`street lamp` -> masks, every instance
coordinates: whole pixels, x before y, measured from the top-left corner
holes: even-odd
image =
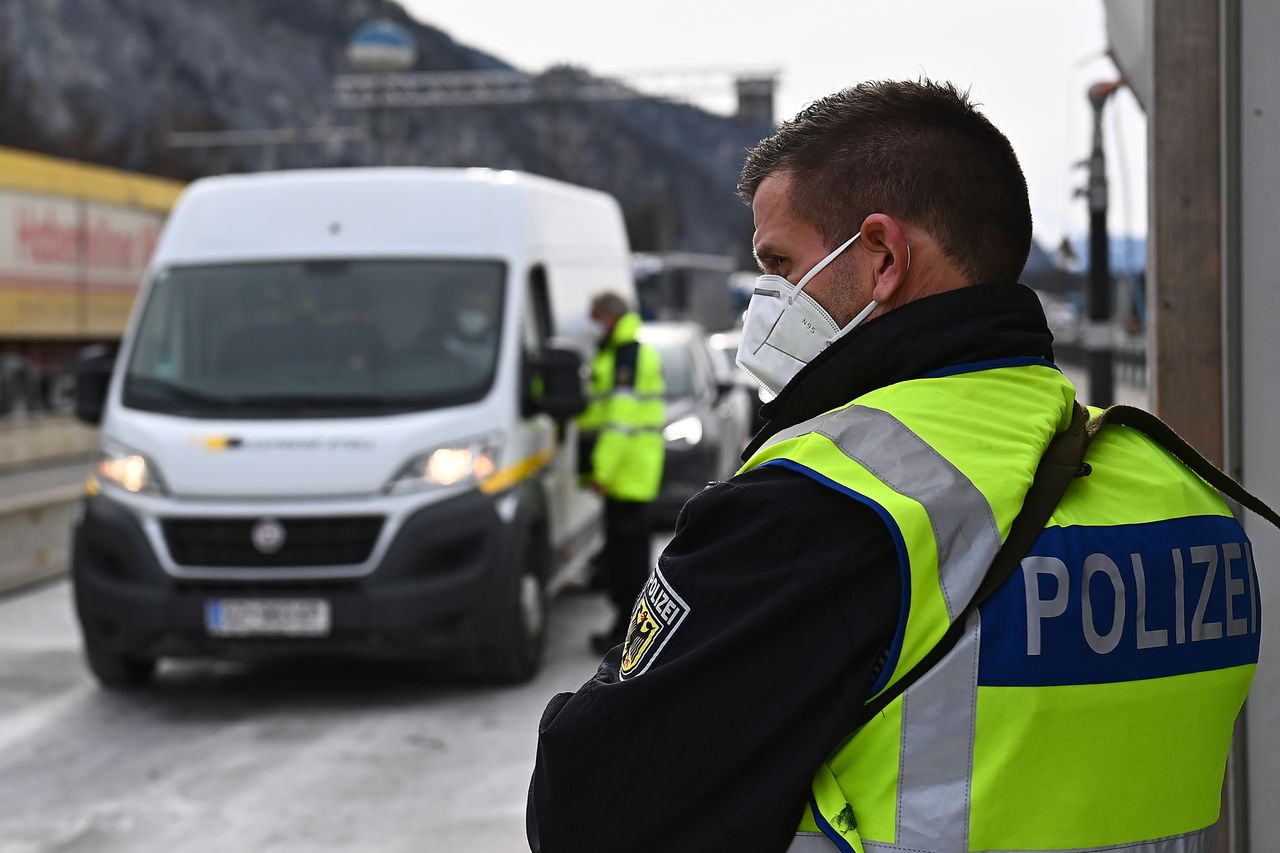
[[[1093,137],[1091,154],[1087,164],[1089,170],[1087,196],[1090,218],[1088,313],[1084,339],[1088,371],[1089,403],[1104,408],[1114,403],[1113,345],[1114,336],[1110,321],[1112,296],[1110,262],[1110,242],[1107,223],[1108,191],[1102,129],[1103,108],[1107,100],[1123,85],[1123,80],[1095,84],[1088,89],[1087,95],[1093,111]]]

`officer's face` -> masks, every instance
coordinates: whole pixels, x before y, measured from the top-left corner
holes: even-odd
[[[615,323],[619,318],[593,307],[590,311],[590,318],[602,335],[607,336],[611,334]]]
[[[790,202],[790,176],[784,172],[771,175],[763,180],[758,187],[752,202],[755,225],[753,247],[759,266],[765,273],[781,275],[794,284],[836,247],[827,245],[818,229],[795,212]],[[804,288],[841,326],[850,321],[869,299],[870,286],[860,287],[854,277],[854,258],[858,247],[857,243],[816,275]]]

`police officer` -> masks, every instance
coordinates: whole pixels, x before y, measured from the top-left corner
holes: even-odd
[[[1032,225],[1025,181],[1009,141],[951,84],[874,82],[842,90],[811,105],[749,153],[739,187],[755,212],[754,250],[762,269],[743,330],[740,364],[779,396],[764,408],[769,423],[748,448],[743,472],[691,499],[632,613],[627,640],[577,693],[555,696],[544,713],[527,817],[531,846],[545,853],[573,851],[841,851],[1096,850],[1168,853],[1211,850],[1231,732],[1257,660],[1260,617],[1251,545],[1218,493],[1136,429],[1105,427],[1050,521],[1009,579],[968,617],[965,611],[1017,515],[1048,444],[1072,421],[1074,388],[1053,365],[1052,339],[1035,293],[1016,283],[1029,253]],[[956,645],[918,680],[903,681],[956,622]],[[872,713],[875,696],[909,683],[904,693]]]
[[[607,292],[599,294],[591,302],[590,316],[599,333],[600,345],[592,365],[589,407],[577,422],[584,441],[581,457],[589,461],[588,482],[605,500],[606,543],[599,561],[604,586],[617,612],[610,628],[592,638],[592,647],[601,655],[624,640],[630,611],[650,569],[650,554],[647,506],[656,498],[661,482],[665,447],[661,432],[665,425],[664,386],[657,349],[636,340],[642,321],[619,294]]]

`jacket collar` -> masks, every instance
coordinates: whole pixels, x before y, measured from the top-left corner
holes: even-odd
[[[635,341],[642,322],[640,316],[635,312],[628,312],[617,320],[604,348],[615,349]]]
[[[958,372],[1012,359],[1030,359],[1053,363],[1052,336],[1035,292],[1020,284],[979,284],[917,300],[871,320],[837,340],[800,371],[774,400],[761,407],[761,414],[769,421],[743,452],[744,461],[777,432],[842,405],[873,390],[899,382],[945,371]]]

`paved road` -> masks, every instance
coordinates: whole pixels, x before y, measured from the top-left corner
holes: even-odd
[[[491,688],[446,681],[412,667],[322,663],[256,666],[202,663],[168,664],[155,688],[136,693],[110,693],[96,688],[81,663],[68,583],[62,581],[0,600],[0,853],[263,851],[438,851],[488,853],[525,850],[523,812],[540,713],[552,693],[575,688],[593,673],[597,660],[587,649],[587,637],[608,620],[603,600],[581,593],[560,598],[554,608],[547,667],[534,683],[514,688]]]

